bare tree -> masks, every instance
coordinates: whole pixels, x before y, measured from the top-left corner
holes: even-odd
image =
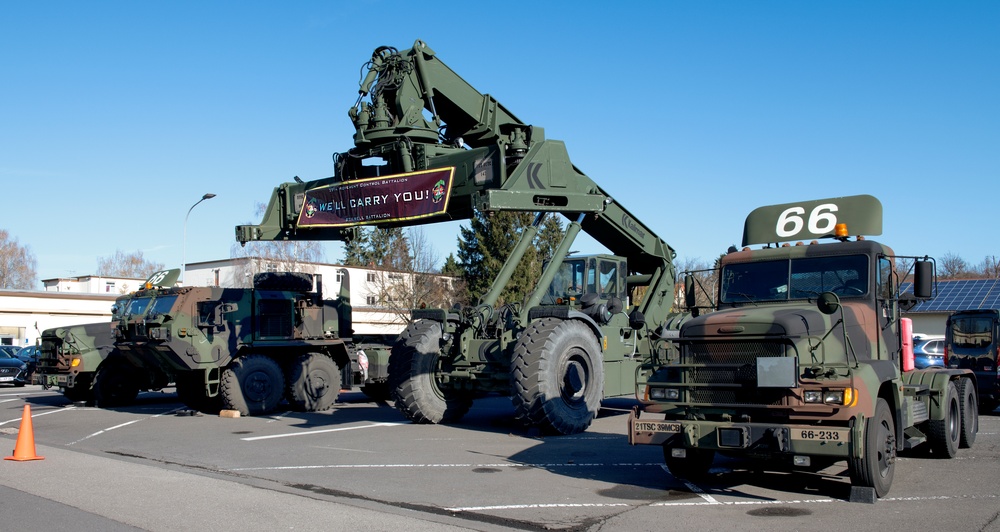
[[[955,279],[968,278],[974,273],[970,271],[968,263],[961,257],[953,253],[949,252],[943,256],[938,263],[939,267],[939,277],[943,279]]]
[[[0,229],[0,288],[13,289],[34,289],[37,280],[36,265],[36,259],[27,246],[20,246],[16,238],[12,239],[6,229]]]
[[[685,258],[674,262],[678,274],[675,289],[675,297],[674,308],[689,310],[685,297],[685,286],[684,282],[685,277],[690,276],[694,282],[695,307],[703,311],[713,309],[717,290],[719,262],[717,259],[714,265],[698,259]]]
[[[985,257],[978,267],[975,268],[976,273],[983,276],[983,277],[995,279],[1000,278],[1000,259],[999,261],[996,255]]]
[[[130,253],[126,253],[117,248],[113,256],[98,258],[98,262],[97,275],[113,277],[148,278],[151,274],[164,268],[163,263],[152,262],[144,258],[142,251],[135,251]]]
[[[254,274],[270,271],[315,273],[315,263],[324,262],[322,243],[318,241],[251,241],[244,245],[234,242],[231,248],[230,258],[244,259],[236,262],[233,277],[226,285],[232,287],[251,287]],[[255,209],[256,218],[262,217],[267,205],[257,202]]]
[[[377,299],[377,304],[393,312],[399,323],[407,323],[410,318],[410,311],[415,308],[427,307],[432,308],[448,308],[455,303],[457,288],[454,278],[438,273],[439,256],[422,228],[414,227],[407,230],[400,238],[394,239],[385,251],[385,255],[378,263],[379,269],[370,271],[367,278],[369,292]]]

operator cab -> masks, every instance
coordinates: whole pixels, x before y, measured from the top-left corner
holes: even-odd
[[[622,257],[600,254],[602,255],[576,256],[563,261],[555,275],[542,301],[544,305],[574,304],[589,294],[595,294],[598,299],[606,301],[614,297],[626,301],[626,289],[627,261]]]

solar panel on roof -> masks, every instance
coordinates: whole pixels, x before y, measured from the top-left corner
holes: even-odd
[[[936,294],[933,299],[920,302],[910,312],[914,313],[927,312],[951,312],[970,309],[1000,308],[1000,279],[973,279],[971,280],[945,280],[936,282]],[[912,292],[912,283],[904,283],[901,287],[902,292]]]

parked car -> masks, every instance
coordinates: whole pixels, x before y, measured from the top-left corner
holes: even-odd
[[[38,357],[40,353],[40,347],[32,345],[20,349],[15,356],[27,365],[28,376],[27,377],[29,382],[31,382],[31,377],[35,372],[37,365]]]
[[[914,364],[917,369],[922,369],[930,367],[944,367],[944,353],[945,339],[943,335],[913,334],[914,356]]]
[[[29,382],[27,365],[13,354],[17,352],[18,348],[10,349],[5,349],[13,346],[0,346],[0,362],[0,384],[11,384],[15,386],[23,386]]]

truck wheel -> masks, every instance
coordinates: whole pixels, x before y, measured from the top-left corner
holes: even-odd
[[[959,383],[957,388],[961,406],[961,429],[960,448],[971,448],[975,441],[978,431],[979,426],[978,413],[978,399],[974,382],[969,378],[963,378],[958,381]]]
[[[603,395],[603,366],[600,347],[592,330],[580,321],[543,318],[532,323],[519,338],[514,349],[511,366],[511,380],[516,419],[530,426],[536,426],[547,432],[562,434],[574,434],[585,431],[597,415]]]
[[[175,378],[175,384],[178,397],[184,405],[191,409],[210,414],[216,414],[222,409],[222,401],[221,394],[214,397],[208,397],[205,388],[200,372],[186,372],[177,374]]]
[[[131,405],[137,397],[139,389],[136,383],[136,378],[127,363],[122,361],[112,361],[101,366],[96,373],[94,380],[93,392],[96,406],[103,408]]]
[[[883,497],[888,493],[893,480],[896,455],[896,443],[894,422],[887,402],[883,399],[879,398],[876,405],[874,416],[867,420],[862,441],[864,457],[858,459],[848,457],[848,467],[852,485],[860,487],[873,487],[877,497]]]
[[[962,430],[961,409],[958,392],[954,382],[949,382],[942,405],[944,412],[944,419],[930,419],[929,424],[929,441],[934,454],[941,457],[950,458],[954,457],[957,453]]]
[[[428,320],[419,320],[409,324],[393,347],[388,366],[389,388],[395,402],[395,406],[410,420],[415,423],[439,423],[456,421],[466,414],[471,406],[472,400],[468,395],[451,390],[445,391],[439,387],[437,377],[440,352],[441,324]]]
[[[241,415],[260,415],[268,413],[276,409],[283,397],[284,381],[282,370],[274,360],[264,355],[255,354],[239,358],[223,371],[220,387],[220,392],[224,409],[240,411]]]
[[[300,356],[289,366],[287,396],[293,408],[297,410],[309,412],[329,409],[335,402],[339,394],[341,383],[341,375],[339,366],[328,356],[318,353],[308,353]]]
[[[669,448],[664,445],[663,450],[665,462],[670,473],[676,478],[696,481],[705,477],[713,464],[715,452],[713,450],[697,449],[686,449],[686,458],[673,457]]]

